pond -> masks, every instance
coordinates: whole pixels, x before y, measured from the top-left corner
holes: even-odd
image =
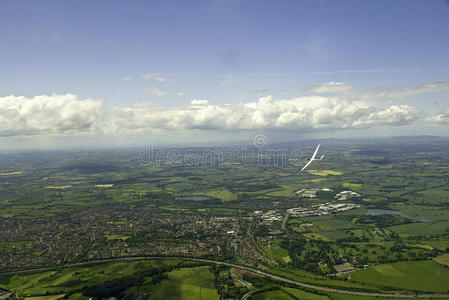
[[[424,217],[419,217],[415,216],[415,217],[404,214],[402,211],[389,210],[379,209],[367,209],[366,215],[375,216],[388,214],[389,215],[397,215],[406,218],[414,220],[421,222],[430,222],[433,221],[429,219]]]
[[[211,198],[210,197],[202,196],[189,196],[187,197],[180,197],[176,198],[176,200],[180,200],[193,201],[200,201],[211,200]]]

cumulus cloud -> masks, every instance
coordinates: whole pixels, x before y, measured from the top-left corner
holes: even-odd
[[[152,95],[159,96],[157,97],[162,97],[166,95],[167,94],[166,92],[161,90],[157,88],[150,88],[152,89],[148,89],[148,93]]]
[[[158,82],[161,83],[167,82],[170,83],[172,82],[172,80],[165,77],[162,74],[158,73],[150,73],[142,75],[142,78],[148,80],[153,80]]]
[[[343,82],[330,81],[320,85],[313,86],[307,89],[307,91],[320,94],[323,93],[327,93],[334,94],[346,92],[350,91],[352,88],[350,84]]]
[[[374,125],[380,124],[387,125],[404,125],[408,124],[417,119],[419,115],[419,111],[415,108],[411,106],[407,105],[394,105],[382,110],[378,111],[367,115],[362,117],[354,122],[352,126],[357,128],[364,127],[368,127]]]
[[[395,105],[382,109],[377,108],[361,101],[349,101],[325,97],[305,97],[276,101],[270,96],[260,98],[257,102],[243,103],[232,105],[212,105],[204,100],[192,100],[190,107],[171,109],[154,107],[150,108],[146,107],[118,109],[114,110],[112,119],[115,123],[114,127],[123,130],[129,129],[138,131],[153,130],[247,130],[270,129],[305,130],[328,129],[363,128],[385,125],[405,125],[412,122],[418,118],[419,114],[415,108],[407,105]]]
[[[179,98],[183,98],[184,96],[184,92],[179,91],[179,92],[176,93],[176,96]]]
[[[433,116],[429,119],[432,123],[439,125],[448,125],[449,123],[449,108],[447,109],[441,113],[437,114]]]
[[[123,77],[122,80],[125,81],[130,81],[133,79],[130,77]]]
[[[374,127],[383,125],[398,126],[409,124],[418,118],[420,114],[416,108],[406,105],[395,105],[383,108],[377,107],[362,101],[354,101],[331,97],[316,96],[302,97],[284,100],[275,100],[271,96],[261,97],[255,102],[221,105],[212,105],[206,100],[193,100],[186,107],[172,108],[163,107],[147,102],[141,102],[129,107],[114,108],[108,111],[104,108],[101,101],[89,99],[81,100],[73,94],[65,95],[39,96],[32,98],[11,96],[0,98],[0,135],[51,134],[69,134],[88,133],[117,135],[130,133],[135,134],[153,132],[166,132],[196,130],[217,130],[224,131],[273,129],[307,131],[332,129],[361,128]]]
[[[50,134],[60,134],[88,132],[97,132],[102,130],[103,122],[102,101],[89,99],[83,100],[78,99],[76,95],[70,94],[65,95],[39,96],[32,98],[14,96],[0,97],[0,135],[4,136],[11,135]]]

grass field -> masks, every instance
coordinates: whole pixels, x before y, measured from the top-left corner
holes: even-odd
[[[436,222],[432,223],[428,222],[429,223],[415,223],[400,225],[392,226],[388,228],[398,234],[419,235],[435,235],[444,233],[449,226],[449,222]]]
[[[291,259],[286,249],[281,248],[279,244],[280,244],[281,240],[274,240],[271,244],[271,246],[268,246],[264,248],[269,255],[273,257],[282,262],[287,263],[291,261]]]
[[[343,188],[344,187],[358,191],[360,191],[361,190],[363,185],[361,184],[345,182],[345,183],[342,184]]]
[[[95,187],[100,188],[108,188],[113,187],[113,184],[96,184]]]
[[[61,298],[64,297],[64,294],[60,294],[56,295],[40,296],[30,297],[26,297],[23,299],[28,300],[56,300]]]
[[[328,237],[321,234],[315,233],[305,233],[307,234],[303,234],[303,236],[310,239],[326,241],[327,242],[331,241],[330,240]]]
[[[444,293],[449,291],[449,269],[433,261],[418,261],[416,262],[402,262],[378,265],[367,269],[358,271],[351,273],[352,279],[358,282],[401,289]]]
[[[219,190],[208,191],[202,194],[204,194],[204,195],[220,199],[221,200],[224,202],[235,201],[237,198],[236,194],[233,193],[227,189],[221,189]]]
[[[405,214],[412,217],[423,218],[429,219],[429,221],[445,221],[449,219],[449,209],[440,207],[433,206],[417,205],[399,205],[390,205],[393,209],[402,211]]]
[[[305,300],[324,300],[329,299],[327,296],[310,293],[302,290],[291,288],[282,288],[282,290],[291,295],[292,295],[298,299]]]
[[[324,232],[318,232],[319,235],[328,239],[328,240],[335,241],[339,239],[341,239],[349,237],[349,235],[342,231],[326,231]]]
[[[82,287],[87,283],[100,283],[115,278],[132,274],[140,270],[147,269],[153,267],[171,266],[179,264],[182,261],[176,260],[168,259],[166,260],[155,260],[125,261],[97,264],[91,266],[79,267],[75,267],[52,271],[48,271],[34,274],[22,275],[15,275],[11,277],[5,287],[14,292],[20,296],[38,296],[45,295],[47,292],[51,294],[60,294],[68,291],[75,287]]]
[[[291,296],[283,290],[277,289],[278,290],[274,290],[263,292],[257,293],[250,297],[251,300],[274,300],[272,299],[281,300],[296,300],[295,298]]]
[[[407,299],[405,298],[383,297],[359,296],[344,294],[330,293],[329,292],[328,297],[333,300],[380,300],[380,299],[384,300],[388,300]],[[442,300],[447,299],[445,300],[449,299],[449,298],[428,298],[422,297],[424,298],[419,298],[417,299],[424,300],[440,299]]]
[[[128,236],[116,234],[112,234],[110,235],[105,235],[105,237],[106,237],[108,241],[113,240],[126,240],[130,238],[132,236]]]
[[[342,175],[343,173],[343,172],[328,170],[308,170],[308,173],[314,175],[322,176],[335,175]]]
[[[429,246],[433,248],[436,248],[440,250],[445,251],[449,246],[449,240],[429,240],[427,241],[420,241],[421,244],[424,244]]]
[[[0,176],[8,176],[19,175],[23,173],[24,172],[18,171],[14,172],[2,173],[0,173]]]
[[[215,276],[210,271],[210,267],[206,266],[201,266],[203,267],[186,268],[173,271],[169,273],[169,279],[158,285],[149,298],[151,300],[162,299],[160,300],[171,299],[183,299],[188,300],[192,299],[205,300],[219,299],[219,296],[215,288]]]
[[[266,195],[276,197],[291,197],[295,195],[294,192],[298,189],[295,187],[290,186],[284,185],[283,184],[282,189],[275,191],[267,193]]]
[[[71,185],[64,185],[60,186],[46,186],[45,189],[67,189],[71,187]]]
[[[434,257],[434,261],[435,261],[441,264],[449,267],[449,254],[447,253],[444,254],[435,258]]]

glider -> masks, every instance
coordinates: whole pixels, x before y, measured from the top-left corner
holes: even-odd
[[[306,169],[314,160],[322,160],[324,156],[323,154],[319,159],[317,159],[315,158],[318,152],[320,145],[321,144],[319,144],[316,149],[312,157],[307,163],[300,171],[300,173]]]

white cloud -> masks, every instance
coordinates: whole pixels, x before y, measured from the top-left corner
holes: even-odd
[[[334,94],[346,92],[350,91],[353,88],[348,83],[342,82],[331,81],[323,84],[314,86],[307,89],[309,92],[318,93],[327,93]]]
[[[130,77],[123,77],[122,80],[125,81],[130,81],[133,79]]]
[[[176,131],[201,129],[206,130],[245,130],[274,129],[301,130],[310,131],[320,129],[330,129],[363,128],[386,125],[405,125],[414,121],[419,117],[418,111],[413,107],[406,105],[394,105],[383,109],[374,107],[366,103],[358,101],[350,101],[318,96],[296,98],[289,100],[282,100],[274,101],[271,96],[260,98],[257,102],[243,103],[232,105],[211,105],[205,100],[192,100],[190,107],[171,109],[156,107],[147,108],[143,107],[135,108],[115,109],[112,117],[116,130],[132,130],[136,132],[149,131],[172,130]]]
[[[203,105],[208,105],[208,103],[209,105],[208,100],[199,100],[193,99],[195,100],[191,100],[190,103],[192,105],[200,106]]]
[[[165,96],[167,94],[166,92],[161,90],[157,88],[150,88],[152,89],[148,89],[148,93],[152,95],[157,95],[155,96],[161,97]]]
[[[444,111],[431,117],[429,120],[430,121],[435,124],[438,125],[449,125],[449,108]]]
[[[419,117],[419,113],[417,109],[411,106],[407,105],[394,105],[382,110],[378,111],[362,117],[358,120],[353,123],[352,126],[358,128],[363,127],[367,127],[378,124],[389,125],[405,125],[410,123],[415,120]]]
[[[226,87],[230,86],[230,83],[228,82],[221,82],[220,85],[222,87]]]
[[[142,78],[148,80],[153,80],[161,83],[168,82],[166,83],[171,83],[174,81],[172,80],[167,78],[162,75],[163,74],[157,73],[150,73],[142,75]]]
[[[14,96],[0,97],[0,136],[11,135],[52,134],[62,134],[86,132],[97,132],[102,130],[103,122],[102,101],[89,99],[83,100],[78,99],[76,95],[66,94],[67,95],[37,96],[30,98],[19,96]]]
[[[184,92],[179,91],[179,92],[176,93],[176,96],[179,98],[183,98],[184,96]]]
[[[150,102],[140,102],[130,107],[116,108],[109,110],[104,109],[101,101],[88,99],[82,100],[71,94],[65,95],[39,96],[32,98],[11,96],[0,98],[0,136],[40,134],[73,134],[88,133],[118,135],[123,134],[135,134],[153,132],[180,132],[192,130],[209,130],[230,131],[272,129],[305,131],[376,127],[385,125],[400,126],[408,124],[416,120],[420,115],[416,108],[406,105],[394,105],[384,108],[374,106],[366,102],[346,100],[339,98],[318,96],[302,97],[285,100],[274,100],[271,96],[263,97],[255,102],[221,105],[212,105],[206,100],[193,100],[186,107],[174,108],[161,107]],[[449,112],[445,117],[438,117],[437,120],[448,119]]]

